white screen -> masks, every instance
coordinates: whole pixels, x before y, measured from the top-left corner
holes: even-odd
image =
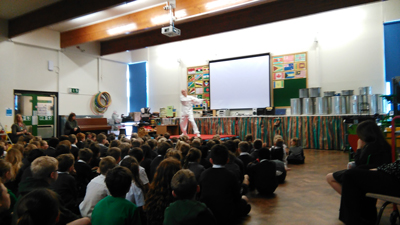
[[[251,57],[220,61],[210,61],[210,93],[211,109],[234,109],[261,108],[270,107],[270,78],[269,74],[270,68],[270,59],[269,54]]]

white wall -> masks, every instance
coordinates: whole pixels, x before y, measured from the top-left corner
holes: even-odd
[[[322,91],[338,91],[352,89],[357,93],[360,86],[372,86],[373,93],[385,93],[383,59],[383,22],[393,20],[400,19],[400,0],[391,0],[321,13],[304,17],[282,21],[234,31],[188,40],[161,45],[138,50],[132,52],[132,59],[149,59],[150,107],[155,111],[168,105],[173,105],[180,110],[179,97],[179,89],[186,88],[186,67],[208,64],[209,60],[256,54],[269,52],[273,55],[277,55],[308,51],[308,87],[322,87]]]
[[[116,54],[105,57],[100,57],[100,47],[99,43],[87,43],[79,46],[80,50],[75,46],[62,50],[59,48],[60,44],[59,33],[48,29],[42,29],[8,40],[7,35],[7,24],[5,20],[0,20],[0,97],[0,121],[3,125],[7,125],[9,131],[13,121],[13,117],[6,117],[5,112],[5,108],[13,108],[13,96],[14,90],[27,90],[53,92],[58,92],[59,96],[59,115],[67,115],[71,112],[75,112],[78,115],[93,115],[90,106],[92,96],[96,94],[100,91],[105,91],[111,94],[113,101],[110,107],[104,116],[110,118],[113,111],[126,114],[127,110],[126,77],[126,69],[127,65],[131,60],[131,53],[126,53]],[[67,89],[72,87],[81,89],[79,94],[69,94]],[[48,61],[53,61],[54,65],[54,71],[48,71]]]

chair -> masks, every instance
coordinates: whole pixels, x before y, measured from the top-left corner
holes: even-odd
[[[371,193],[367,193],[366,196],[372,198],[379,199],[385,201],[385,202],[381,207],[377,218],[376,225],[379,225],[383,212],[387,205],[392,204],[390,203],[396,204],[400,204],[400,197],[397,197],[379,194]],[[390,218],[391,225],[392,224],[396,224],[396,221],[399,216],[399,212],[397,208],[391,213]]]

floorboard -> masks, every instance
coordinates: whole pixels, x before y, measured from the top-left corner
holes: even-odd
[[[305,224],[309,225],[318,224],[339,225],[343,223],[338,220],[340,197],[325,181],[325,174],[346,168],[348,160],[348,153],[342,151],[328,150],[305,150],[306,163],[302,165],[289,165],[290,170],[287,175],[285,183],[280,185],[275,192],[275,196],[265,197],[258,196],[256,193],[249,193],[248,196],[252,209],[248,217],[238,224],[253,225],[266,224],[270,225],[279,224]],[[392,207],[388,205],[381,221],[381,225],[390,225],[389,216],[392,211]],[[380,207],[383,202],[378,201],[377,206]]]

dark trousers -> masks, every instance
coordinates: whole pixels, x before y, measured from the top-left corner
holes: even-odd
[[[350,169],[345,172],[343,176],[342,193],[341,199],[339,219],[347,225],[353,225],[374,223],[377,217],[376,204],[376,199],[365,197],[366,193],[373,193],[396,196],[400,197],[400,179],[381,171],[372,171],[365,169]]]

